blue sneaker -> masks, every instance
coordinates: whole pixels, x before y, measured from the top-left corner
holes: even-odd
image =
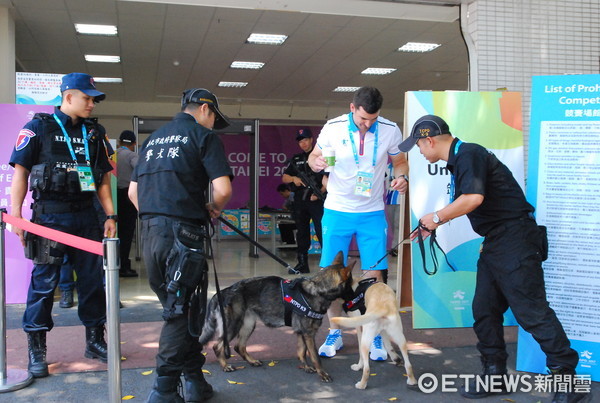
[[[374,339],[370,347],[370,359],[374,361],[383,361],[387,360],[387,352],[384,347],[381,336],[378,334]]]
[[[323,357],[327,357],[330,358],[335,356],[337,351],[343,347],[342,335],[340,329],[335,329],[330,331],[323,345],[321,345],[318,351],[318,354]]]

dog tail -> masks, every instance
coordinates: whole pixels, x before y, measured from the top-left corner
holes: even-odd
[[[372,313],[368,313],[359,316],[347,317],[335,317],[331,318],[331,322],[346,327],[357,327],[362,326],[371,322],[373,322],[380,318],[380,316]]]
[[[218,323],[221,323],[221,315],[218,303],[218,299],[216,293],[211,299],[208,306],[206,316],[200,337],[199,338],[199,343],[203,345],[207,343],[212,340],[218,327]]]

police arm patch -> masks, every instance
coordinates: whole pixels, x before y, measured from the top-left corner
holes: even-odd
[[[18,134],[17,139],[15,146],[16,151],[19,151],[25,148],[29,143],[31,138],[37,136],[35,135],[37,134],[30,130],[26,129],[22,129]]]

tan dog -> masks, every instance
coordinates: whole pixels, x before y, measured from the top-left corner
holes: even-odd
[[[367,312],[363,315],[348,317],[335,317],[330,320],[336,324],[347,327],[356,327],[359,345],[359,362],[350,367],[355,371],[363,370],[361,380],[354,385],[358,389],[365,389],[370,374],[369,359],[369,348],[376,335],[380,334],[390,357],[398,367],[402,364],[402,360],[393,349],[390,339],[400,348],[408,378],[407,385],[412,386],[417,384],[408,355],[407,344],[403,332],[403,327],[399,313],[399,309],[394,291],[386,283],[376,282],[366,290],[364,298]],[[354,290],[358,283],[354,282],[353,286]]]

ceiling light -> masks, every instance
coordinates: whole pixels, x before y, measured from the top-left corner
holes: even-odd
[[[442,45],[438,44],[432,43],[428,43],[409,42],[402,46],[403,47],[398,48],[398,51],[405,52],[428,52],[433,50]]]
[[[122,83],[123,79],[122,78],[112,77],[94,77],[94,81],[98,83]]]
[[[377,68],[371,67],[362,71],[361,74],[378,75],[384,75],[392,73],[393,72],[397,70],[393,68]]]
[[[360,87],[342,86],[338,86],[332,91],[335,92],[353,92],[357,91]]]
[[[245,69],[261,69],[264,65],[264,63],[260,62],[252,62],[238,61],[234,61],[230,66],[230,68]]]
[[[115,63],[119,63],[120,61],[120,56],[100,55],[85,55],[85,60],[88,62],[96,62]]]
[[[288,36],[284,35],[276,35],[268,34],[252,33],[247,39],[248,43],[260,44],[277,45],[281,45],[286,40]]]
[[[99,35],[116,36],[118,33],[117,27],[113,25],[105,25],[83,24],[75,24],[76,31],[80,34]]]
[[[217,85],[220,87],[237,88],[241,88],[247,86],[248,83],[246,82],[234,82],[222,81]]]

